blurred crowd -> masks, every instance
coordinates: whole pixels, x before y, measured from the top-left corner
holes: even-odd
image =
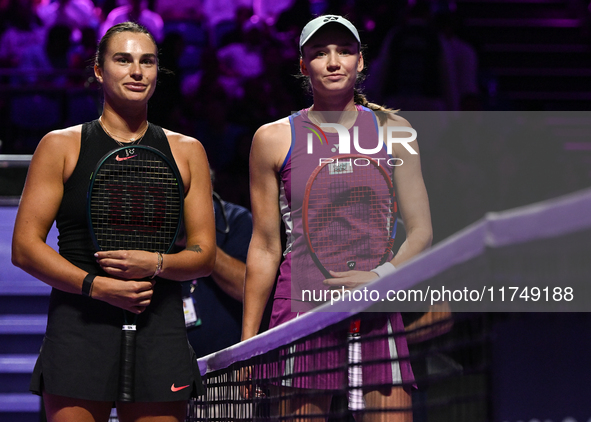
[[[0,153],[32,153],[40,136],[50,130],[94,119],[100,114],[100,93],[91,69],[97,41],[110,25],[128,20],[137,21],[149,29],[158,41],[161,52],[159,86],[150,102],[148,121],[196,137],[204,144],[212,167],[217,175],[215,189],[226,200],[249,208],[248,175],[248,155],[252,136],[258,127],[310,105],[311,99],[299,80],[299,56],[297,40],[304,24],[315,15],[326,13],[346,15],[361,31],[367,78],[361,85],[369,100],[400,110],[471,111],[493,109],[494,81],[484,79],[478,65],[479,47],[464,34],[460,20],[446,2],[438,0],[380,0],[371,2],[322,0],[16,0],[0,0]],[[550,179],[543,192],[532,196],[533,189],[523,188],[517,193],[511,180],[525,170],[534,185],[539,174],[548,179],[544,161],[532,160],[527,154],[501,147],[492,148],[481,135],[468,139],[460,136],[422,144],[423,169],[433,208],[436,241],[482,216],[487,210],[507,208],[580,187],[581,174],[559,175]]]

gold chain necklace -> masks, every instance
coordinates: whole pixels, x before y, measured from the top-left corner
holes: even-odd
[[[131,138],[129,139],[119,136],[111,134],[102,121],[102,116],[100,116],[98,120],[100,125],[107,135],[113,139],[119,146],[125,146],[130,145],[139,144],[143,138],[149,126],[149,122],[146,121],[146,126],[143,130],[141,134],[136,138]],[[114,138],[126,139],[126,142],[122,142]]]

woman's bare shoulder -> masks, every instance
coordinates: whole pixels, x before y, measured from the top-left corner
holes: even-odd
[[[280,168],[288,152],[291,145],[291,127],[288,117],[263,125],[259,128],[254,135],[251,150],[251,160],[259,164],[266,162],[276,170]]]
[[[82,125],[78,125],[70,127],[52,131],[46,134],[40,141],[36,149],[35,154],[36,156],[43,155],[50,155],[54,157],[60,155],[67,159],[77,160],[80,149],[80,145]]]
[[[167,129],[163,128],[163,130],[165,134],[169,141],[170,142],[180,143],[187,144],[192,144],[196,145],[201,143],[195,138],[181,133],[180,133]]]
[[[285,117],[278,120],[263,125],[257,130],[255,134],[255,138],[262,138],[263,142],[269,139],[275,140],[280,139],[287,139],[288,142],[291,142],[291,127],[290,122],[288,117]]]
[[[49,172],[60,172],[63,182],[67,181],[72,173],[77,163],[80,151],[82,125],[77,125],[68,128],[51,131],[41,139],[36,149],[31,162],[31,167],[37,169],[42,169]]]
[[[50,143],[64,143],[80,141],[82,129],[82,125],[77,125],[62,129],[54,130],[48,133],[42,138],[41,142]]]
[[[202,143],[197,139],[193,137],[176,132],[167,129],[163,129],[168,140],[175,159],[178,159],[192,157],[194,153],[204,153],[204,149]]]

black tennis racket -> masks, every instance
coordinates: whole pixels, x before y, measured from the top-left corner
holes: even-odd
[[[173,246],[180,229],[182,219],[184,190],[182,180],[177,170],[165,155],[153,147],[133,145],[119,148],[108,153],[101,159],[92,175],[88,193],[87,211],[91,237],[96,249],[100,251],[123,250],[143,250],[153,252],[168,253]],[[134,384],[136,324],[137,316],[124,311],[124,323],[122,327],[120,370],[118,401],[130,402],[134,401]]]

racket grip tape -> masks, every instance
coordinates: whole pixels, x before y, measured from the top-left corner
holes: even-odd
[[[135,326],[126,325],[123,328],[121,336],[121,351],[120,362],[118,400],[122,402],[133,402],[135,399],[134,395],[135,375],[135,361],[136,335]]]

